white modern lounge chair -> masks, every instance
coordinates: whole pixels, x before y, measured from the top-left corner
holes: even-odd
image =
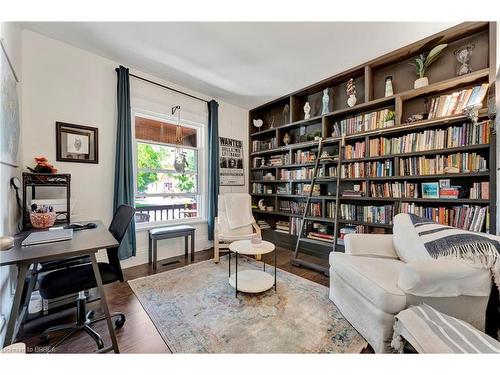
[[[224,249],[228,249],[230,243],[238,240],[251,239],[254,234],[261,235],[261,231],[252,214],[251,199],[250,195],[246,193],[227,193],[218,195],[218,217],[215,218],[214,239],[214,262],[219,263],[220,250]]]

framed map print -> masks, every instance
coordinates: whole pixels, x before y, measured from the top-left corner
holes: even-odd
[[[19,114],[19,103],[17,89],[17,85],[18,79],[2,41],[0,40],[1,47],[0,56],[0,124],[2,124],[0,127],[0,163],[16,167],[18,166],[19,142],[20,131]]]

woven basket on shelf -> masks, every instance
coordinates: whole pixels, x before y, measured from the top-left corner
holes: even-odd
[[[56,219],[56,213],[54,212],[50,212],[46,213],[30,213],[30,221],[33,227],[39,229],[47,228],[53,226]]]

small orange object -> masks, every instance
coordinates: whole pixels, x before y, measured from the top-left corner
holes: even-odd
[[[51,164],[49,163],[47,158],[42,156],[40,157],[35,157],[34,160],[36,161],[37,165],[35,169],[36,170],[50,170],[50,173],[54,174],[57,173],[57,169]]]

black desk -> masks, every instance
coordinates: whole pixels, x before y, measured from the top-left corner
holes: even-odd
[[[102,349],[98,352],[106,352],[112,350],[116,353],[119,353],[116,337],[105,295],[101,277],[95,254],[101,249],[117,247],[119,244],[101,221],[91,221],[97,224],[97,228],[73,232],[72,240],[22,247],[21,242],[30,232],[23,232],[16,236],[14,247],[6,251],[0,251],[0,266],[17,265],[18,269],[17,285],[7,327],[4,345],[9,345],[14,342],[19,328],[26,314],[31,294],[35,285],[36,278],[32,277],[28,286],[26,301],[20,312],[20,305],[28,269],[32,263],[35,271],[40,262],[52,260],[60,260],[80,256],[90,256],[94,273],[101,299],[101,305],[105,314],[112,345]]]

